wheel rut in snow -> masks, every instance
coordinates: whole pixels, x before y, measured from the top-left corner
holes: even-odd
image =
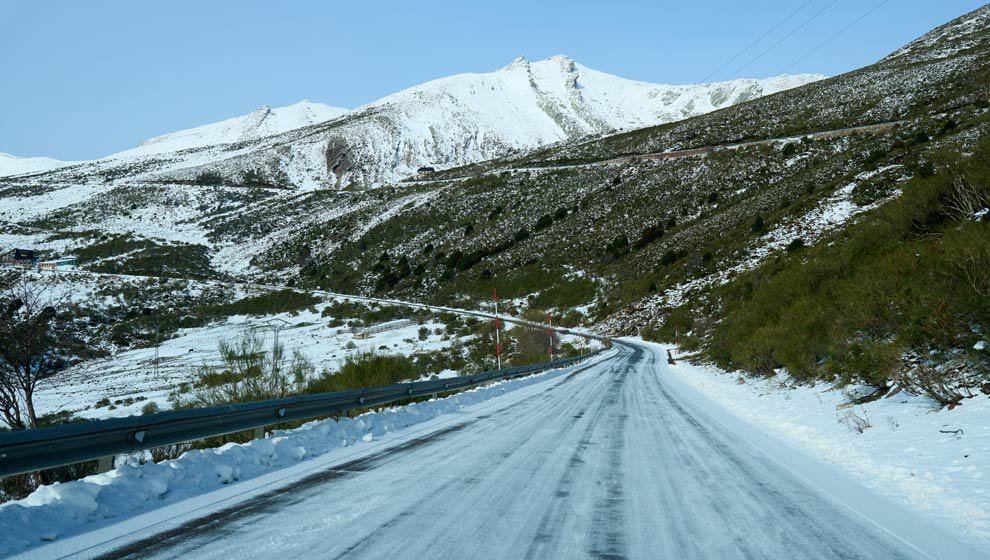
[[[349,545],[333,559],[373,556],[386,553],[373,548],[381,545],[382,539],[391,531],[419,533],[434,523],[430,516],[431,512],[446,510],[445,505],[464,498],[463,486],[473,486],[483,481],[492,482],[489,477],[496,478],[505,463],[514,462],[512,469],[514,480],[522,481],[537,478],[541,471],[553,465],[550,460],[556,451],[570,440],[569,434],[577,428],[578,422],[566,421],[584,417],[586,411],[595,399],[595,391],[587,391],[583,400],[552,398],[552,392],[570,381],[590,366],[575,371],[542,392],[540,396],[514,404],[512,409],[524,404],[527,408],[539,410],[548,417],[561,419],[556,436],[550,446],[527,447],[530,436],[525,425],[526,411],[520,411],[519,426],[512,422],[504,427],[504,431],[514,434],[514,442],[504,445],[505,451],[492,455],[491,460],[486,463],[486,473],[460,480],[461,484],[445,483],[431,492],[430,496],[397,513],[356,542]],[[504,491],[495,495],[491,495],[485,509],[485,518],[498,519],[510,514],[510,510],[518,504],[518,496]],[[427,550],[425,554],[443,554],[442,550],[435,551]],[[504,420],[507,408],[501,410],[498,414]],[[468,454],[473,450],[469,447],[463,451]],[[399,527],[407,523],[409,527]]]
[[[594,519],[603,525],[593,530],[591,553],[594,557],[609,558],[623,558],[624,539],[622,533],[622,492],[621,473],[622,431],[624,427],[619,418],[623,416],[619,401],[631,364],[636,361],[635,352],[629,363],[611,367],[608,372],[606,392],[599,401],[590,417],[584,419],[585,411],[579,412],[580,418],[587,422],[579,441],[556,485],[554,501],[540,519],[535,537],[524,555],[527,560],[553,556],[562,536],[558,530],[572,514],[572,508],[568,500],[572,494],[574,484],[582,470],[588,468],[585,454],[594,441],[596,432],[600,432],[603,425],[609,426],[609,461],[605,478],[605,496],[598,499],[595,506]]]

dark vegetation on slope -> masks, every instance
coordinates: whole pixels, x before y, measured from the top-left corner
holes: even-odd
[[[914,179],[903,185],[903,194],[825,242],[769,262],[668,315],[657,330],[648,329],[649,336],[673,340],[675,331],[705,338],[709,355],[721,366],[766,375],[782,367],[801,380],[821,379],[872,385],[885,392],[894,384],[919,389],[942,403],[952,406],[981,387],[990,394],[990,355],[972,348],[977,342],[990,338],[990,213],[990,140],[984,140],[972,156],[945,155],[937,164],[937,175]]]

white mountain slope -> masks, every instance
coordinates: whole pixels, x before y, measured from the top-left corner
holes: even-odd
[[[51,170],[74,164],[76,162],[68,162],[46,157],[19,157],[9,154],[0,152],[0,177],[42,172]]]
[[[699,85],[660,85],[628,80],[587,68],[562,55],[537,62],[519,58],[496,72],[457,75],[428,82],[388,96],[350,112],[320,104],[304,102],[280,109],[263,108],[245,116],[153,138],[130,150],[50,174],[45,180],[56,183],[160,182],[189,181],[204,171],[218,172],[231,182],[237,183],[247,170],[260,171],[273,182],[305,189],[369,186],[397,181],[415,174],[420,166],[447,168],[479,162],[592,134],[672,122],[816,81],[824,76],[800,75]]]
[[[501,157],[513,151],[531,149],[551,143],[623,128],[633,128],[672,122],[823,79],[817,75],[782,76],[763,80],[744,80],[702,85],[660,85],[628,80],[585,67],[562,55],[534,63],[520,57],[499,71],[483,74],[463,74],[432,81],[397,93],[353,111],[328,131],[326,154],[332,180],[341,185],[350,182],[368,184],[397,180],[414,174],[419,166],[450,167]]]
[[[213,145],[248,141],[286,132],[295,129],[331,120],[346,113],[347,109],[304,100],[293,105],[273,109],[268,106],[264,106],[248,114],[206,125],[163,135],[141,142],[137,147],[108,156],[115,159],[165,153]]]

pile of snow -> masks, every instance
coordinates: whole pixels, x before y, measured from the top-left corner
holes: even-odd
[[[78,162],[71,162],[63,161],[47,157],[19,157],[6,153],[0,152],[0,177],[42,172],[51,170],[71,165]]]
[[[679,360],[670,370],[681,381],[752,425],[851,475],[865,486],[931,519],[939,526],[983,548],[990,548],[990,399],[981,395],[952,410],[934,411],[932,400],[903,393],[860,406],[849,407],[847,394],[827,384],[799,385],[783,373],[768,379],[743,378],[709,366],[696,366]]]
[[[369,442],[400,430],[496,397],[505,393],[560,376],[580,366],[572,366],[519,379],[493,384],[447,397],[364,414],[356,418],[315,421],[296,429],[274,432],[267,437],[244,444],[229,444],[216,449],[189,451],[176,460],[142,464],[132,460],[110,472],[67,483],[41,487],[25,499],[0,505],[0,557],[6,557],[45,543],[115,523],[142,513],[276,470],[288,467],[338,448]]]

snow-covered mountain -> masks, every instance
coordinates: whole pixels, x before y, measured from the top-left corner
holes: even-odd
[[[562,55],[534,63],[521,57],[496,72],[457,75],[428,82],[388,96],[352,111],[305,101],[279,109],[264,107],[247,115],[150,139],[131,149],[56,173],[47,179],[54,182],[83,181],[167,182],[192,180],[204,170],[217,173],[235,183],[247,172],[262,172],[274,182],[307,189],[390,183],[415,175],[420,166],[447,168],[470,164],[581,137],[680,120],[819,80],[824,76],[800,75],[699,85],[660,85],[628,80],[587,68]]]
[[[347,109],[304,100],[292,105],[274,109],[268,106],[264,106],[248,114],[210,124],[159,136],[142,142],[136,147],[108,156],[112,158],[122,158],[165,153],[213,145],[249,141],[281,133],[330,120],[346,113]]]
[[[521,57],[501,69],[490,73],[457,75],[417,85],[355,110],[327,132],[326,151],[331,180],[340,183],[354,182],[366,184],[397,180],[414,174],[419,166],[452,167],[500,157],[517,150],[526,150],[583,136],[676,121],[823,79],[818,75],[783,76],[762,80],[744,80],[702,85],[660,85],[629,80],[585,67],[565,56],[555,56],[535,63]]]
[[[74,164],[76,162],[68,162],[46,157],[19,157],[9,154],[0,152],[0,177],[47,171]]]

